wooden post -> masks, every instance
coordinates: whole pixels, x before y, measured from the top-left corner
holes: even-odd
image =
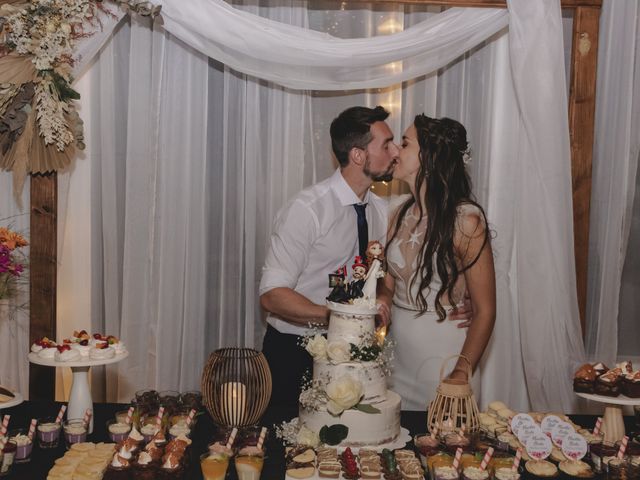
[[[585,319],[587,280],[589,224],[595,113],[597,61],[600,8],[586,7],[577,7],[575,11],[573,25],[572,67],[570,85],[569,110],[569,123],[571,142],[573,198],[574,240],[578,300],[583,336],[585,331]]]
[[[31,235],[30,247],[30,343],[41,337],[46,336],[52,339],[56,339],[56,291],[57,259],[57,174],[53,173],[31,175],[30,226]],[[53,400],[55,396],[55,368],[39,366],[30,364],[29,381],[29,400]]]

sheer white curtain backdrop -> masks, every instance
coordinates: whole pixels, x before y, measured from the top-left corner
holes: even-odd
[[[420,111],[459,118],[467,127],[476,153],[472,169],[479,198],[495,227],[500,310],[494,343],[486,362],[488,391],[519,409],[529,406],[524,383],[522,355],[532,407],[571,410],[570,375],[583,354],[577,324],[573,262],[566,97],[562,52],[562,29],[558,0],[537,2],[509,1],[511,30],[435,74],[394,87],[347,96],[339,94],[292,92],[223,67],[171,36],[170,23],[150,29],[145,19],[120,27],[89,72],[92,87],[83,102],[92,101],[92,144],[86,158],[100,158],[99,167],[91,169],[92,232],[92,325],[122,335],[133,353],[115,382],[108,382],[107,398],[126,400],[137,387],[196,388],[206,353],[220,345],[259,345],[262,331],[257,308],[256,285],[272,217],[287,197],[330,172],[326,131],[332,117],[354,101],[370,105],[386,102],[393,112],[392,126],[398,135]],[[350,14],[372,19],[370,30],[357,36],[376,36],[376,44],[398,41],[382,24],[391,19],[405,26],[438,25],[438,15],[390,13],[383,19],[363,7]],[[303,4],[285,4],[277,8],[244,7],[241,11],[304,27],[319,21]],[[507,18],[503,10],[484,38],[499,30],[497,23]],[[530,72],[544,72],[549,86]],[[386,65],[389,74],[405,65]],[[378,65],[388,64],[390,58],[382,57]],[[210,21],[227,24],[222,16]],[[251,51],[252,36],[244,38]],[[86,200],[69,197],[69,203]]]
[[[597,91],[597,97],[590,222],[590,241],[587,304],[587,350],[593,360],[613,364],[619,355],[640,358],[638,318],[638,286],[640,282],[640,271],[637,267],[638,228],[640,216],[640,203],[633,209],[637,177],[638,157],[640,150],[640,25],[640,6],[633,0],[604,2],[601,21]],[[635,233],[629,242],[632,225]]]

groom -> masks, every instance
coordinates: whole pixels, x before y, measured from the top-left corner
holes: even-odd
[[[390,181],[399,150],[393,141],[393,134],[385,121],[389,114],[382,106],[373,108],[353,107],[346,110],[333,120],[330,129],[333,151],[340,166],[332,176],[302,191],[288,201],[276,217],[259,289],[261,306],[268,312],[267,321],[268,325],[263,344],[263,352],[270,366],[273,382],[272,405],[297,406],[302,376],[312,367],[311,357],[299,344],[303,336],[311,332],[314,327],[322,331],[327,327],[329,313],[324,301],[328,293],[328,275],[345,265],[350,266],[354,258],[359,255],[358,214],[353,205],[364,206],[368,229],[368,239],[385,243],[387,226],[387,203],[369,190],[373,181]],[[381,305],[380,320],[386,325],[389,321],[389,309]]]

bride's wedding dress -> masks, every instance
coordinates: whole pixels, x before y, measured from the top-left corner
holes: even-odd
[[[434,303],[436,294],[441,285],[440,279],[435,271],[429,290],[424,292],[429,310],[421,315],[416,301],[419,279],[411,283],[417,271],[418,256],[426,230],[426,218],[419,219],[410,209],[393,241],[387,246],[386,253],[389,273],[395,278],[395,289],[391,317],[390,337],[395,341],[394,358],[390,387],[402,397],[402,410],[425,410],[436,394],[442,362],[447,356],[460,353],[468,329],[456,327],[459,322],[446,319],[439,323]],[[480,393],[480,372],[477,368],[471,383],[474,393],[478,402]],[[455,296],[460,302],[464,295],[464,286],[461,292],[456,292]],[[447,313],[451,310],[452,306],[446,306]],[[472,206],[464,206],[460,208],[476,208]],[[452,360],[450,370],[456,364]]]

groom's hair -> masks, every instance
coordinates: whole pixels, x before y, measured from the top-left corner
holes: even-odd
[[[363,149],[371,142],[372,138],[370,131],[370,127],[373,123],[386,120],[389,114],[382,106],[377,106],[373,109],[365,107],[356,106],[347,109],[338,115],[331,123],[330,130],[333,151],[341,167],[346,167],[349,163],[349,153],[353,147]]]

